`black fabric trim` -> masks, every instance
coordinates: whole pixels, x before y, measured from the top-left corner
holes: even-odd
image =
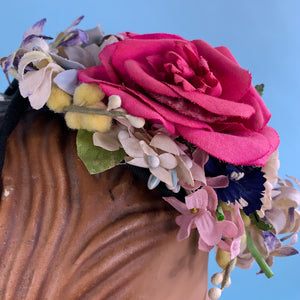
[[[23,114],[27,110],[29,106],[29,100],[22,97],[18,89],[18,82],[14,81],[10,87],[6,90],[5,94],[9,96],[13,96],[11,100],[8,105],[0,127],[0,176],[2,173],[3,165],[4,163],[7,140],[10,135],[17,125]]]

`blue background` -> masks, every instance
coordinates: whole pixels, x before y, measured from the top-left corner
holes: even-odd
[[[203,39],[215,46],[223,45],[228,47],[242,66],[252,73],[254,84],[265,83],[265,89],[263,98],[272,113],[270,125],[276,128],[281,138],[280,152],[281,168],[279,174],[282,178],[287,174],[300,178],[299,162],[300,144],[299,137],[300,79],[299,75],[300,63],[299,57],[300,51],[300,5],[298,0],[268,1],[212,0],[208,1],[194,0],[167,0],[135,1],[125,0],[105,1],[64,1],[60,0],[44,1],[33,0],[13,1],[1,0],[0,37],[0,58],[8,55],[19,47],[24,31],[37,21],[44,17],[48,20],[44,29],[44,34],[54,36],[69,25],[77,16],[86,15],[79,28],[88,29],[99,23],[103,24],[102,28],[107,34],[128,31],[140,33],[163,32],[178,34],[187,39]],[[258,269],[255,264],[250,270],[235,269],[232,275],[232,286],[224,291],[221,299],[288,299],[300,299],[297,286],[299,283],[297,270],[300,265],[300,256],[289,258],[277,258],[273,270],[276,276],[269,280],[262,275],[256,276]],[[214,253],[212,251],[209,276],[220,269],[214,263]],[[0,73],[0,91],[4,91],[7,84],[4,74]],[[300,250],[300,242],[295,246]]]

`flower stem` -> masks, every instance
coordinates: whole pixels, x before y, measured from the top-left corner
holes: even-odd
[[[231,260],[230,261],[227,266],[225,270],[225,272],[221,285],[221,290],[225,290],[224,289],[230,277],[231,271],[234,269],[236,262],[237,259],[235,258]]]
[[[223,210],[221,205],[219,204],[218,204],[216,212],[216,215],[217,221],[223,221],[225,218]]]
[[[250,252],[256,261],[259,266],[266,276],[268,278],[270,278],[275,275],[274,274],[264,259],[261,255],[254,243],[246,229],[245,229],[247,240],[247,246]]]
[[[127,114],[123,112],[117,111],[109,111],[101,109],[95,108],[91,108],[73,105],[71,105],[64,108],[63,112],[74,112],[90,114],[104,115],[114,117],[125,117]]]

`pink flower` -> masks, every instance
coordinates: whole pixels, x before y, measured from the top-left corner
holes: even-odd
[[[238,229],[235,223],[227,220],[221,221],[217,221],[215,212],[218,204],[217,195],[211,187],[206,186],[185,197],[186,205],[174,197],[164,197],[164,199],[183,215],[176,216],[176,222],[180,227],[176,240],[180,241],[189,237],[191,229],[197,228],[199,235],[198,248],[203,251],[209,251],[220,242],[223,237],[231,238],[237,235]]]
[[[239,255],[240,251],[240,246],[242,237],[244,233],[244,223],[240,214],[239,204],[235,204],[234,207],[233,212],[229,211],[224,211],[225,219],[235,224],[236,224],[238,230],[237,231],[236,235],[230,238],[224,238],[226,239],[220,241],[217,246],[222,249],[231,253],[231,259],[232,259]]]
[[[99,55],[102,65],[79,71],[79,80],[86,83],[98,83],[102,89],[108,96],[118,94],[122,99],[122,106],[129,114],[146,119],[150,122],[162,123],[171,134],[178,134],[201,149],[214,156],[227,162],[239,165],[264,165],[268,156],[277,148],[279,141],[276,131],[266,125],[270,118],[270,114],[259,95],[251,84],[251,77],[249,73],[240,67],[228,49],[224,47],[213,48],[205,42],[201,40],[188,41],[178,36],[166,34],[147,34],[143,35],[127,34],[125,39],[116,43],[106,46]]]

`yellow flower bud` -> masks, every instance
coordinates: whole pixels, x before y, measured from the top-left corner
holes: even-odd
[[[48,97],[47,105],[49,108],[50,109],[54,111],[59,113],[62,112],[65,107],[71,105],[72,98],[71,95],[70,95],[61,89],[55,84],[53,84],[51,89],[51,93],[49,99]]]
[[[76,112],[67,112],[65,115],[65,120],[68,127],[72,129],[81,129],[81,114]]]
[[[233,209],[223,201],[220,201],[221,206],[224,212],[225,211],[229,211],[233,212]]]
[[[245,227],[249,226],[251,223],[251,218],[250,220],[249,216],[246,215],[243,210],[240,211],[241,215],[241,216],[243,220]]]
[[[77,87],[74,93],[73,100],[74,104],[80,106],[88,106],[96,103],[102,100],[105,96],[104,92],[101,89],[97,84],[87,84],[83,83]]]
[[[225,269],[229,263],[231,259],[230,254],[230,252],[223,250],[219,248],[218,249],[216,255],[216,261],[219,266],[223,269]]]
[[[91,131],[105,132],[109,130],[111,126],[112,117],[108,116],[93,114],[81,114],[81,127],[86,130]]]
[[[247,239],[247,237],[245,233],[244,233],[241,239],[241,244],[242,244],[246,243]]]

